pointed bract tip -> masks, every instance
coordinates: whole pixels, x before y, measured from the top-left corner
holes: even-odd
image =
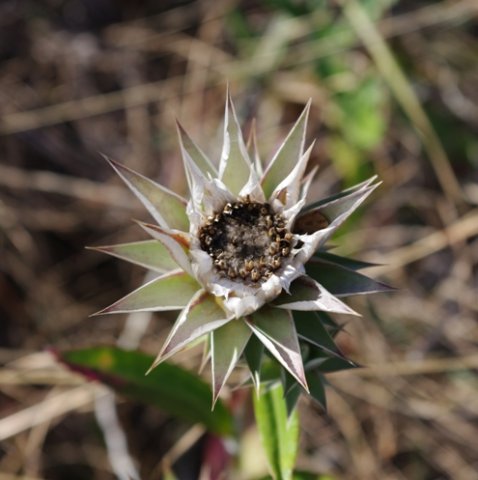
[[[111,307],[106,307],[102,309],[89,315],[88,317],[90,318],[100,316],[105,315],[111,312],[106,311]]]
[[[120,163],[106,155],[107,154],[100,153],[100,154],[103,158],[112,168],[116,170],[118,168],[125,167]]]
[[[166,356],[163,356],[163,352],[161,351],[157,356],[147,371],[145,375],[149,375],[152,371],[167,359]]]
[[[111,246],[86,246],[84,247],[86,250],[104,253],[110,253],[112,249]]]
[[[157,365],[155,365],[155,361],[148,369],[145,373],[145,376],[149,375],[154,369]]]
[[[98,152],[101,157],[108,162],[110,161],[109,157],[107,155],[102,152]]]
[[[177,118],[175,119],[176,127],[180,140],[182,139],[182,136],[188,136],[186,130]]]
[[[132,222],[144,229],[146,228],[150,228],[161,232],[165,231],[162,228],[157,225],[146,222],[143,221],[138,219],[132,218]]]
[[[218,393],[212,395],[212,398],[211,411],[213,411],[217,402],[219,398],[219,392],[216,392]]]

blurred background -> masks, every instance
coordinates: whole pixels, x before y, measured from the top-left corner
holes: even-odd
[[[84,249],[85,245],[103,245],[146,238],[131,218],[149,218],[99,155],[100,151],[181,193],[187,194],[175,130],[176,117],[212,158],[218,159],[225,94],[228,83],[246,134],[256,118],[260,153],[267,160],[310,97],[313,103],[307,139],[317,139],[310,162],[321,167],[310,198],[335,192],[377,173],[384,182],[367,203],[343,226],[333,241],[337,252],[384,265],[367,272],[397,287],[399,291],[350,302],[364,317],[348,321],[337,341],[344,352],[366,368],[329,375],[328,414],[305,398],[300,401],[301,445],[298,466],[336,479],[469,480],[478,478],[478,321],[478,3],[474,0],[322,0],[133,1],[129,0],[2,0],[0,8],[0,479],[117,479],[109,462],[98,402],[79,378],[56,367],[47,349],[66,349],[128,341],[155,355],[174,317],[162,314],[129,322],[124,316],[88,317],[145,281],[142,269]],[[191,446],[182,423],[151,407],[119,400],[119,421],[142,479],[160,478],[160,462],[173,461]],[[250,472],[256,443],[253,425],[244,432],[238,479],[258,478],[264,471]],[[190,369],[198,362],[190,354],[177,359]]]

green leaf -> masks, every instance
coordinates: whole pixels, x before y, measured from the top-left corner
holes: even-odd
[[[155,220],[163,227],[177,229],[185,232],[189,232],[189,220],[186,213],[186,200],[159,184],[119,163],[104,157],[130,189],[144,205]]]
[[[300,385],[286,370],[282,369],[281,380],[284,391],[284,398],[286,405],[287,411],[287,415],[290,416],[294,412],[301,393],[303,389]]]
[[[334,477],[332,477],[328,475],[323,475],[309,472],[299,471],[301,472],[297,471],[293,473],[293,480],[334,480]]]
[[[310,204],[306,205],[302,211],[307,212],[316,208],[324,206],[329,204],[333,204],[338,200],[343,199],[342,202],[347,202],[351,196],[355,194],[360,191],[365,191],[377,178],[377,176],[374,176],[358,184],[334,194],[330,195]],[[337,202],[339,204],[341,202]]]
[[[221,156],[220,169],[220,178],[232,194],[238,194],[248,181],[251,171],[252,165],[246,148],[241,130],[230,95],[228,94],[225,113],[224,138],[223,148]]]
[[[80,372],[88,378],[98,380],[107,385],[120,394],[133,400],[153,405],[170,414],[192,423],[201,423],[213,432],[222,435],[231,435],[233,431],[233,421],[232,416],[221,401],[216,402],[215,410],[211,413],[210,387],[195,375],[177,366],[166,363],[162,364],[145,377],[145,373],[153,361],[152,356],[136,351],[128,351],[113,347],[96,347],[86,349],[63,352],[58,353],[58,359],[73,370]]]
[[[264,349],[264,345],[260,341],[254,334],[249,340],[244,351],[244,355],[251,375],[251,379],[258,390],[261,378],[261,368]]]
[[[381,282],[376,281],[368,277],[357,272],[332,263],[322,261],[316,258],[309,261],[306,266],[307,274],[326,288],[331,293],[336,296],[344,296],[385,292],[393,290],[393,288]]]
[[[290,311],[277,309],[266,306],[255,312],[247,322],[248,326],[264,345],[267,349],[296,380],[307,389],[307,385],[305,381],[302,359],[297,335],[291,313]]]
[[[188,153],[191,158],[202,173],[206,176],[209,174],[213,177],[217,177],[217,170],[206,155],[202,151],[195,143],[187,133],[178,121],[177,124],[177,130],[181,148]]]
[[[269,464],[272,476],[276,480],[290,480],[292,477],[292,470],[294,465],[298,447],[299,427],[297,411],[288,417],[285,401],[283,397],[284,393],[282,386],[278,383],[277,384],[258,395],[253,395],[255,415],[262,442]]]
[[[359,315],[340,300],[325,289],[320,283],[308,276],[303,276],[296,279],[291,285],[289,289],[290,293],[284,292],[280,294],[278,298],[274,301],[274,305],[280,308],[284,308],[293,310],[308,311],[323,311],[355,315]]]
[[[342,330],[342,326],[337,323],[332,316],[331,316],[325,312],[316,312],[319,318],[332,336],[334,339],[336,335],[336,334]]]
[[[316,371],[322,373],[329,373],[348,369],[357,368],[360,366],[345,357],[331,356],[327,355],[323,350],[314,347],[311,348],[309,356],[305,364],[305,368],[306,372]]]
[[[260,377],[261,385],[265,383],[274,383],[278,382],[281,378],[282,373],[283,369],[281,365],[273,355],[265,348],[263,358],[261,364]]]
[[[181,234],[177,232],[172,232],[164,229],[159,226],[138,221],[137,224],[147,232],[147,233],[160,242],[169,253],[171,257],[177,264],[180,267],[186,272],[193,276],[192,268],[189,257],[189,241],[186,234]]]
[[[262,186],[267,199],[268,198],[279,184],[292,170],[303,154],[308,116],[311,102],[309,101],[295,124],[271,161],[268,166],[262,180]]]
[[[238,361],[252,333],[245,323],[242,319],[234,319],[211,333],[211,352],[212,368],[213,390],[213,406],[219,395],[220,392]]]
[[[306,372],[306,376],[309,386],[310,390],[310,394],[314,400],[318,402],[321,407],[326,411],[327,407],[325,389],[323,376],[318,372],[313,370]]]
[[[327,203],[322,204],[315,209],[330,220],[332,225],[339,225],[354,212],[369,195],[378,187],[379,183],[377,183],[369,186]],[[316,210],[308,208],[308,212]]]
[[[199,290],[192,298],[187,306],[180,314],[172,328],[160,352],[156,358],[151,368],[153,368],[188,345],[190,343],[204,335],[222,326],[231,320],[216,301],[216,297],[203,290]]]
[[[329,353],[336,355],[342,356],[335,343],[332,337],[327,330],[317,312],[306,312],[294,311],[293,314],[298,336],[313,344]]]
[[[168,249],[160,242],[156,240],[141,241],[112,245],[92,247],[87,247],[88,249],[98,251],[121,259],[148,269],[157,271],[161,273],[168,272],[177,268],[178,266],[176,262],[171,256]]]
[[[184,272],[176,270],[165,274],[145,284],[116,302],[97,313],[96,315],[103,314],[120,313],[144,311],[160,311],[179,310],[185,307],[196,292],[201,288],[197,281]]]
[[[379,264],[371,263],[367,262],[346,257],[339,256],[328,252],[323,251],[319,251],[314,254],[314,258],[336,264],[345,268],[352,270],[359,270],[376,266]]]

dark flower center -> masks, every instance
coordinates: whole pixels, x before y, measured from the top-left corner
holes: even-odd
[[[283,259],[290,255],[292,240],[293,236],[285,226],[285,222],[282,216],[274,212],[268,203],[259,203],[246,200],[232,203],[227,203],[221,211],[208,218],[207,222],[200,228],[199,233],[201,248],[213,258],[215,270],[228,279],[240,279],[246,283],[254,284],[265,281],[277,270],[281,267]]]

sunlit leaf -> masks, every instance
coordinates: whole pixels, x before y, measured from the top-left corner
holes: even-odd
[[[153,368],[161,362],[182,349],[188,344],[200,337],[220,327],[231,320],[217,303],[214,296],[203,290],[201,290],[196,293],[187,306],[181,313],[170,332],[165,342],[161,351],[155,360],[151,368]]]
[[[307,205],[304,209],[304,212],[312,210],[319,207],[335,203],[336,201],[341,200],[341,203],[338,203],[339,205],[350,201],[350,196],[364,191],[368,189],[377,178],[377,176],[373,176],[365,181],[346,189],[339,192],[323,198],[317,201]],[[352,201],[353,199],[356,197],[352,197]]]
[[[186,200],[180,197],[180,196],[148,178],[116,162],[105,157],[106,159],[117,173],[148,210],[161,227],[177,229],[185,232],[189,232],[189,220],[186,214]]]
[[[195,163],[201,172],[207,177],[208,173],[209,174],[214,177],[217,176],[217,170],[215,166],[211,163],[209,159],[196,144],[187,133],[180,123],[177,121],[177,126],[179,139],[181,148],[188,153],[190,157]]]
[[[292,171],[298,160],[302,155],[304,150],[307,121],[310,108],[310,102],[309,100],[301,115],[278,150],[266,169],[262,181],[263,190],[267,198],[271,195],[274,190],[284,178]]]
[[[161,273],[168,272],[177,268],[178,264],[171,256],[168,249],[160,242],[156,240],[141,241],[112,245],[92,247],[87,247],[91,250],[99,251],[113,256],[148,269],[157,271]]]
[[[187,236],[165,230],[158,226],[151,224],[141,222],[137,222],[140,227],[144,229],[147,233],[160,242],[168,251],[170,255],[178,265],[180,267],[191,275],[193,275],[190,260],[188,256],[188,250],[189,248]]]
[[[220,178],[233,194],[238,194],[248,181],[251,173],[251,169],[252,165],[246,148],[241,130],[230,95],[228,95],[225,114],[224,137],[223,151],[221,155],[220,170]]]
[[[307,209],[304,213],[304,215],[310,215],[310,212],[317,211],[330,221],[330,226],[328,227],[332,233],[349,217],[378,186],[378,182],[377,184],[373,184],[330,202],[322,204],[312,209]],[[300,222],[300,214],[296,220]],[[325,237],[324,242],[325,240],[329,237]]]
[[[177,270],[163,275],[145,284],[116,302],[96,314],[104,314],[147,311],[160,311],[179,310],[185,307],[196,292],[201,288],[197,281],[186,273],[182,271]]]

